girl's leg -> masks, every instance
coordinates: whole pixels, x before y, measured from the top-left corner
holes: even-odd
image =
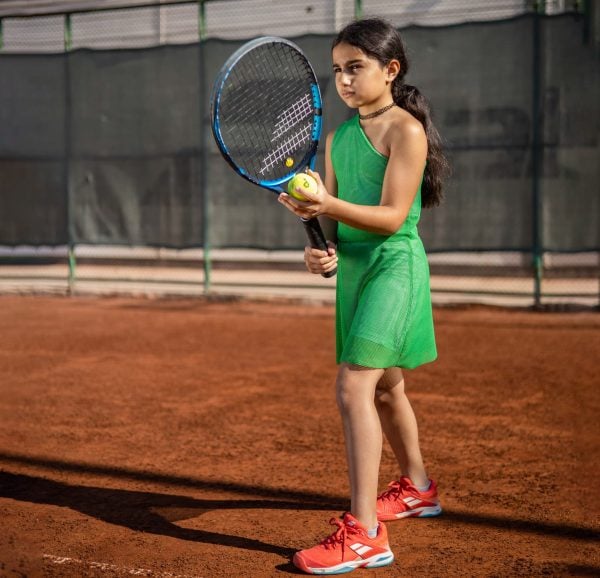
[[[393,450],[399,465],[401,475],[409,477],[413,484],[418,487],[426,487],[429,482],[420,450],[417,421],[413,410],[404,390],[404,378],[400,368],[387,368],[376,387],[376,406],[381,422],[383,430]]]
[[[375,403],[375,390],[384,373],[383,369],[371,369],[345,364],[341,364],[339,369],[336,387],[337,401],[342,418],[351,491],[351,513],[367,528],[377,527],[376,505],[380,459],[382,446],[382,430]]]

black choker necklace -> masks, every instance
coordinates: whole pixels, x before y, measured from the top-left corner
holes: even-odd
[[[381,115],[395,106],[395,105],[394,101],[392,103],[384,107],[366,115],[360,115],[359,113],[359,119],[362,120],[366,120],[374,118]]]

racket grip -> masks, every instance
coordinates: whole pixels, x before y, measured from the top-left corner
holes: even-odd
[[[317,218],[307,219],[301,219],[306,231],[311,247],[326,251],[328,250],[327,242],[319,222]],[[335,269],[326,273],[322,273],[322,277],[329,278],[335,276],[338,269]]]

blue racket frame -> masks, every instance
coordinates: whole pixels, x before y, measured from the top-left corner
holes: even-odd
[[[314,169],[317,151],[322,131],[322,99],[314,70],[302,51],[296,44],[286,39],[274,36],[265,36],[249,41],[233,53],[223,65],[216,79],[211,96],[211,126],[214,137],[221,154],[238,175],[252,183],[278,195],[282,192],[287,192],[285,185],[298,173],[307,168]],[[276,179],[258,179],[248,173],[234,162],[223,139],[219,119],[222,89],[229,75],[240,59],[250,51],[261,45],[274,43],[281,43],[286,44],[303,56],[315,80],[311,85],[312,104],[314,113],[311,132],[311,142],[305,155],[289,172]],[[307,220],[301,219],[311,246],[326,251],[328,246],[317,217]],[[331,277],[337,274],[335,270],[322,275],[326,277]]]
[[[312,102],[315,112],[311,134],[311,145],[306,155],[292,170],[279,179],[271,180],[261,180],[255,178],[233,162],[221,133],[219,121],[220,99],[222,89],[231,71],[241,58],[250,51],[261,45],[273,43],[285,43],[303,55],[302,50],[294,43],[286,39],[273,36],[265,36],[253,40],[245,44],[232,54],[224,64],[214,84],[211,100],[211,125],[214,137],[220,151],[226,160],[239,175],[252,183],[278,194],[286,191],[284,184],[307,167],[313,170],[316,162],[316,155],[322,131],[322,100],[319,87],[316,82],[311,85]],[[308,65],[316,81],[316,76],[311,64],[307,61]]]

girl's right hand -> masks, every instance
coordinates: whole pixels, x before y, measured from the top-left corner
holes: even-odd
[[[302,194],[306,200],[301,201],[284,192],[279,195],[278,200],[289,210],[302,219],[308,220],[326,214],[331,196],[325,187],[318,173],[307,168],[306,173],[314,178],[317,182],[318,189],[317,192],[303,191],[296,191]]]
[[[309,246],[305,247],[304,260],[308,271],[314,274],[320,274],[327,273],[334,270],[337,266],[338,260],[335,243],[328,241],[328,251],[313,248]]]

